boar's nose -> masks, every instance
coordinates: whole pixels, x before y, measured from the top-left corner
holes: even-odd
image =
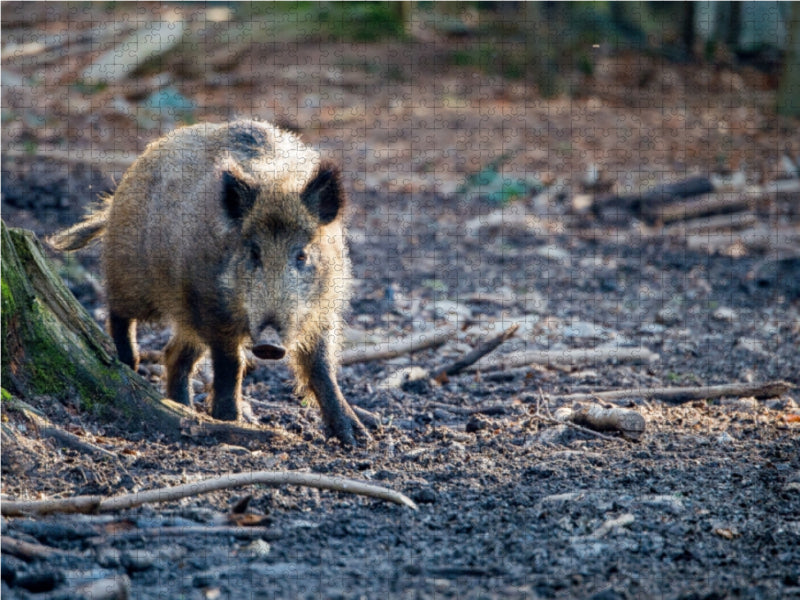
[[[278,360],[284,357],[286,353],[286,349],[282,346],[280,336],[280,330],[277,324],[270,319],[265,319],[259,326],[256,335],[253,335],[253,346],[252,351],[255,356],[261,359],[270,360]]]
[[[254,345],[252,349],[253,354],[258,358],[265,360],[278,360],[284,357],[287,351],[281,346],[274,345],[269,343],[259,343]]]

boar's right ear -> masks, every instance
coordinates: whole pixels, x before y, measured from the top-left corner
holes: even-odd
[[[227,215],[233,220],[240,220],[247,214],[254,204],[257,196],[257,190],[255,185],[239,169],[223,170],[222,177],[222,204]]]
[[[326,225],[334,221],[343,210],[346,200],[339,169],[333,163],[323,162],[318,168],[305,188],[301,193],[301,200],[313,215],[319,218],[320,225]]]

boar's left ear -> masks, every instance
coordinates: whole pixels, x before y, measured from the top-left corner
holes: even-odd
[[[311,213],[319,218],[320,225],[327,225],[333,221],[341,214],[346,202],[346,196],[341,181],[340,171],[333,163],[322,162],[301,194],[301,200]]]
[[[255,203],[257,195],[257,190],[254,182],[238,169],[229,169],[222,172],[222,204],[228,216],[233,220],[241,220],[249,211]]]

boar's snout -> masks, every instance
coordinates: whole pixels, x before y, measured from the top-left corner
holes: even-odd
[[[259,343],[254,345],[252,349],[253,354],[258,358],[265,360],[280,360],[285,356],[286,350],[284,347],[275,345],[270,343]]]
[[[258,358],[266,360],[280,360],[285,356],[286,350],[282,343],[282,334],[279,325],[272,319],[264,319],[258,326],[256,330],[251,335],[253,342],[252,352]]]

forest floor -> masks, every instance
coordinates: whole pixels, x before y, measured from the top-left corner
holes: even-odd
[[[429,32],[427,40],[348,44],[317,40],[290,44],[219,42],[221,23],[209,24],[185,9],[192,42],[165,54],[162,67],[94,88],[76,83],[98,52],[34,53],[3,58],[2,212],[5,223],[44,235],[75,221],[99,193],[111,190],[131,158],[172,126],[143,110],[152,93],[167,90],[193,102],[192,121],[256,117],[296,127],[305,140],[342,164],[350,194],[349,230],[355,289],[348,321],[348,348],[422,334],[451,323],[457,332],[444,346],[386,360],[343,366],[339,379],[348,401],[379,416],[370,446],[349,450],[323,436],[317,408],[299,403],[285,363],[259,364],[244,380],[254,419],[285,433],[271,444],[230,445],[190,436],[176,443],[98,421],[69,403],[27,398],[57,426],[114,455],[101,459],[43,436],[4,401],[2,418],[24,435],[24,447],[3,447],[2,498],[33,499],[89,494],[117,495],[245,471],[294,470],[369,481],[410,495],[419,510],[333,492],[254,486],[102,515],[2,519],[3,535],[62,550],[48,559],[22,560],[3,543],[3,598],[68,597],[85,582],[126,576],[131,598],[753,598],[800,598],[800,393],[795,388],[776,398],[726,396],[674,404],[648,397],[648,388],[781,380],[800,386],[800,196],[785,165],[800,156],[799,123],[776,118],[770,77],[748,67],[673,64],[655,55],[598,53],[593,75],[579,81],[581,93],[542,100],[533,85],[446,60],[468,42]],[[645,435],[635,443],[608,431],[604,437],[552,421],[551,414],[573,403],[558,396],[615,389],[630,390],[617,405],[637,411],[646,421]],[[395,371],[416,365],[432,371],[516,322],[518,334],[468,372],[440,384],[428,380],[383,386]],[[105,317],[98,247],[58,258],[71,289],[101,324]],[[3,15],[4,43],[43,38],[55,17],[7,5]],[[644,190],[691,176],[717,180],[717,190],[698,199],[665,195],[641,199]],[[41,5],[89,36],[108,15],[97,5]],[[211,526],[242,522],[231,510],[248,495],[250,520],[268,528],[257,539],[212,533]],[[564,360],[493,372],[495,361],[522,349],[564,352]],[[145,350],[161,350],[169,329],[156,324],[140,327],[139,342]],[[575,362],[569,349],[611,349],[610,361]],[[638,362],[613,357],[633,347],[653,353]],[[160,365],[145,363],[140,372],[160,386]],[[197,385],[212,376],[203,364]]]

